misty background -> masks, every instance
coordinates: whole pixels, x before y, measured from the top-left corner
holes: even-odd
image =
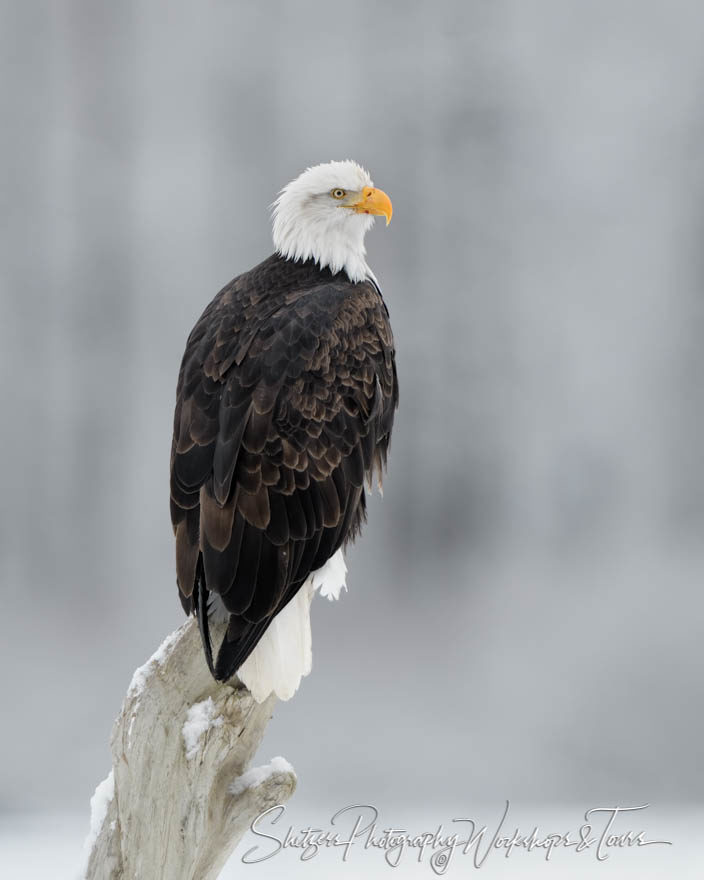
[[[362,163],[394,202],[394,220],[367,235],[369,262],[380,281],[394,327],[401,394],[383,499],[374,496],[366,529],[347,557],[349,592],[334,606],[318,598],[313,607],[313,671],[291,702],[278,705],[259,757],[285,754],[300,775],[296,798],[323,805],[326,816],[348,803],[575,802],[587,809],[595,800],[703,805],[704,425],[704,8],[696,2],[461,0],[434,3],[108,2],[0,2],[0,319],[2,687],[0,814],[81,810],[109,768],[108,735],[133,671],[181,621],[168,508],[168,463],[177,374],[187,334],[208,302],[224,284],[271,253],[269,206],[280,188],[309,164],[350,157]]]

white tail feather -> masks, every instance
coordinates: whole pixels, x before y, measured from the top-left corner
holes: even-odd
[[[257,702],[261,703],[273,692],[282,700],[289,700],[296,691],[302,678],[310,672],[312,665],[312,641],[310,619],[310,605],[316,589],[320,589],[321,594],[331,600],[338,598],[343,586],[346,590],[345,576],[347,570],[341,550],[338,550],[322,568],[312,573],[291,601],[273,620],[251,654],[237,672],[238,677],[250,691]]]

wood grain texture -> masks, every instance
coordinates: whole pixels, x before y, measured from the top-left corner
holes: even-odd
[[[254,784],[232,793],[231,786],[242,778],[261,741],[275,703],[273,696],[259,705],[245,688],[216,684],[204,663],[197,623],[189,619],[136,674],[114,726],[111,741],[114,793],[87,856],[84,877],[90,880],[214,880],[255,817],[270,807],[286,801],[295,790],[296,775],[282,760]],[[197,740],[188,754],[182,728],[192,707],[210,699],[213,723]]]

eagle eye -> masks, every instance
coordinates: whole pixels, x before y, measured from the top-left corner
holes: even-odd
[[[338,200],[344,198],[346,194],[346,190],[339,188],[335,188],[330,193],[333,198]]]

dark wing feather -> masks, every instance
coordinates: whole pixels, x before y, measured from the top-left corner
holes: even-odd
[[[178,382],[171,464],[171,514],[176,537],[177,579],[184,609],[206,616],[209,591],[219,594],[231,616],[227,634],[213,663],[206,620],[200,623],[209,664],[217,679],[229,678],[252,651],[275,615],[289,602],[311,572],[321,567],[345,542],[355,537],[365,517],[364,481],[383,468],[398,396],[393,344],[386,308],[377,287],[369,282],[358,284],[308,263],[294,264],[275,256],[229,284],[208,306],[189,338]]]

